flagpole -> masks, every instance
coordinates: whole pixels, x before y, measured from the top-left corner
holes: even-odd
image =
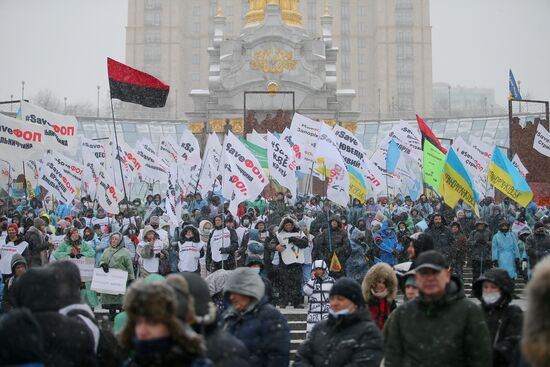
[[[23,188],[24,192],[25,200],[28,201],[27,192],[26,174],[25,169],[25,161],[22,162],[23,170]],[[27,201],[27,205],[29,204]]]
[[[114,112],[114,108],[112,100],[112,98],[110,98],[111,107],[114,132],[116,145],[116,153],[119,157],[118,159],[122,183],[123,187],[124,197],[127,204],[128,204],[128,199],[124,177],[121,160],[119,155],[120,155],[119,149],[118,136],[116,128],[116,124]]]

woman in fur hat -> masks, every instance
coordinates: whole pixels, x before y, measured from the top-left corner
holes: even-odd
[[[178,318],[178,310],[184,298],[184,290],[181,295],[182,299],[178,299],[178,292],[182,291],[177,285],[171,286],[167,283],[157,282],[148,283],[140,279],[130,287],[126,295],[124,304],[128,317],[128,321],[120,335],[120,343],[129,356],[123,366],[194,366],[201,362],[205,365],[209,365],[204,359],[205,348],[202,337],[195,333],[187,323]]]
[[[397,278],[392,268],[387,263],[378,263],[371,268],[365,277],[362,283],[362,288],[363,296],[371,313],[373,320],[381,331],[385,323],[390,314],[397,306],[396,299],[398,283]]]

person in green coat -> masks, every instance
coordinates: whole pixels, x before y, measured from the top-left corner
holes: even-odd
[[[440,366],[453,367],[481,367],[492,366],[492,343],[484,315],[480,307],[466,298],[462,289],[462,284],[458,278],[452,277],[445,259],[440,253],[432,250],[420,254],[415,263],[414,276],[420,292],[419,296],[397,308],[384,325],[385,367],[411,367],[415,366],[432,367]]]
[[[58,246],[57,250],[52,253],[52,255],[56,260],[69,259],[79,259],[83,257],[90,258],[95,258],[95,250],[82,238],[78,229],[74,227],[69,227],[66,232],[66,235],[62,243]],[[91,290],[91,281],[81,283],[81,296],[92,309],[98,306],[99,303],[96,292]]]
[[[128,272],[128,284],[135,279],[131,256],[128,250],[126,249],[122,240],[122,236],[119,232],[111,234],[109,241],[109,247],[104,252],[100,260],[100,266],[106,274],[111,269],[116,269],[126,271]],[[124,295],[119,295],[101,294],[101,302],[104,308],[108,309],[111,319],[113,319],[117,312],[122,309],[123,299]]]

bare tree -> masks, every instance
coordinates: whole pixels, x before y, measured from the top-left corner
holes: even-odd
[[[47,110],[52,112],[63,113],[63,104],[62,99],[58,97],[49,89],[42,89],[32,97],[32,102],[37,105],[42,107]]]

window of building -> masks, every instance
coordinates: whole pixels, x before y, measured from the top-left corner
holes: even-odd
[[[196,65],[200,64],[200,55],[196,53],[194,54],[192,54],[192,64]]]
[[[362,5],[358,7],[358,13],[360,17],[366,17],[367,15],[367,7]]]
[[[200,81],[200,74],[196,72],[193,72],[191,75],[191,77],[192,81],[196,82]]]
[[[348,69],[350,67],[350,63],[349,56],[347,53],[342,53],[341,58],[341,62],[342,68],[344,68]]]
[[[193,16],[198,17],[200,17],[201,13],[201,7],[199,6],[193,6],[193,8],[192,12]]]
[[[145,14],[145,25],[148,26],[159,26],[160,24],[160,19],[161,15],[160,12],[156,11],[146,11]]]
[[[358,64],[361,65],[365,65],[366,63],[366,55],[361,53],[358,56]]]
[[[161,5],[161,0],[145,0],[145,9],[160,9]]]
[[[361,71],[358,72],[358,79],[361,81],[365,81],[366,79],[366,72],[361,70]]]
[[[145,43],[160,43],[161,41],[161,33],[159,29],[146,29],[144,35],[144,39]]]
[[[341,30],[343,34],[349,34],[350,32],[350,25],[349,21],[343,21],[341,25]]]
[[[161,52],[160,45],[158,44],[151,44],[144,48],[144,57],[146,61],[151,60],[149,61],[159,60],[161,56]]]
[[[366,33],[367,31],[367,24],[364,22],[360,22],[358,25],[358,32],[362,34]]]
[[[362,50],[366,49],[367,46],[366,45],[367,43],[365,38],[358,38],[358,48]]]
[[[351,76],[349,71],[342,71],[342,82],[343,86],[349,86],[351,83]]]
[[[350,51],[350,39],[346,37],[341,39],[341,49],[343,52],[347,52]]]
[[[341,18],[345,19],[349,19],[350,15],[350,5],[348,0],[342,0],[341,5]]]
[[[193,22],[192,25],[192,32],[196,33],[200,33],[200,23],[198,22]]]

